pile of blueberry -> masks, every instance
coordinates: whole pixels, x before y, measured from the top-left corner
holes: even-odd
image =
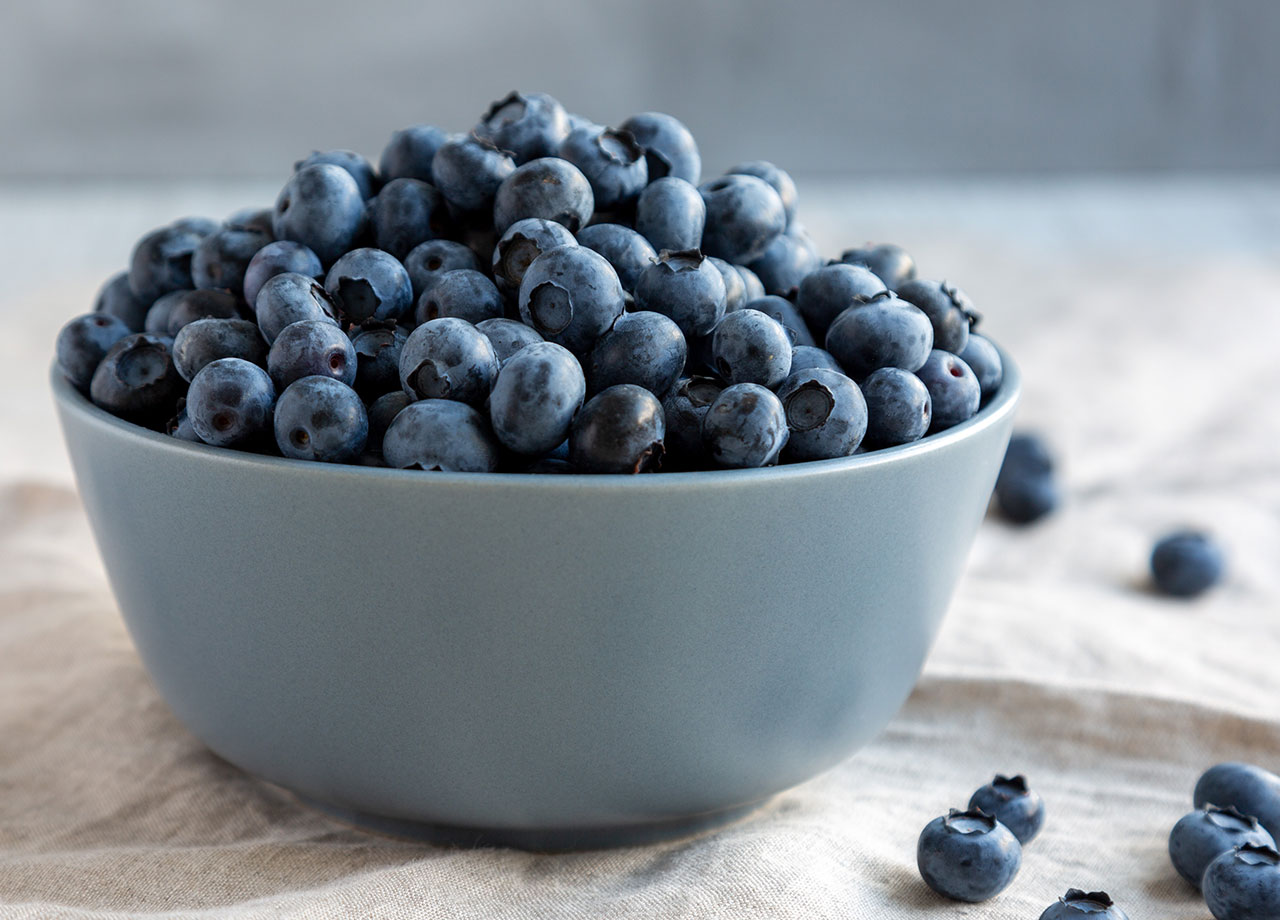
[[[349,150],[315,153],[298,163],[271,209],[240,211],[224,222],[187,218],[152,231],[136,243],[128,269],[106,282],[94,312],[71,320],[57,338],[57,358],[65,377],[110,413],[187,440],[302,459],[429,470],[622,473],[752,467],[838,457],[915,440],[968,419],[1001,384],[1001,357],[989,341],[971,331],[978,318],[965,294],[945,282],[917,279],[912,257],[892,244],[853,249],[826,263],[795,216],[797,193],[790,175],[766,161],[745,162],[702,184],[699,150],[686,126],[669,115],[643,112],[610,129],[570,113],[548,95],[513,93],[493,105],[470,133],[452,135],[425,124],[395,132],[376,166]]]

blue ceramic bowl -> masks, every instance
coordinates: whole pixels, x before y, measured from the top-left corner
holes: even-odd
[[[182,722],[221,757],[334,813],[372,828],[438,840],[562,849],[658,840],[721,822],[842,761],[883,728],[911,691],[948,605],[1001,463],[1019,391],[1018,371],[1005,355],[1005,382],[996,397],[971,421],[913,444],[844,459],[755,470],[619,476],[424,473],[275,459],[193,444],[140,429],[94,407],[55,373],[56,401],[79,488],[120,609],[155,686]]]

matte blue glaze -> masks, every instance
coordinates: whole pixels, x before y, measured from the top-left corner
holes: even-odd
[[[879,732],[907,698],[940,625],[998,473],[1019,391],[1018,371],[1007,359],[1003,390],[972,420],[913,444],[848,458],[754,470],[622,476],[435,473],[302,462],[216,449],[145,431],[98,410],[55,374],[58,410],[82,495],[120,608],[154,684],[179,718],[220,757],[330,808],[400,832],[555,849],[618,844],[679,834],[728,816],[838,764]],[[182,601],[172,593],[173,572],[182,572]],[[344,524],[341,550],[333,543],[333,521]]]

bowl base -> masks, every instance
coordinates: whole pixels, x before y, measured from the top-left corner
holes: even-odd
[[[486,828],[438,824],[378,815],[347,808],[295,793],[300,801],[334,819],[363,831],[439,845],[468,848],[487,847],[507,847],[530,851],[553,853],[650,844],[705,833],[720,828],[757,811],[766,801],[758,801],[718,811],[662,821],[579,828]]]

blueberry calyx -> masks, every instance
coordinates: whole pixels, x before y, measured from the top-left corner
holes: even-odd
[[[531,291],[529,301],[529,309],[532,320],[538,331],[546,335],[556,335],[568,327],[573,320],[573,309],[571,297],[567,290],[550,281],[544,281]]]
[[[1068,905],[1083,913],[1100,913],[1108,910],[1116,904],[1106,891],[1097,891],[1087,892],[1083,890],[1071,888],[1059,900],[1064,904]]]
[[[1245,843],[1235,848],[1235,859],[1250,865],[1268,865],[1275,866],[1280,865],[1280,851],[1272,847]]]
[[[659,252],[658,264],[664,265],[668,270],[674,273],[689,271],[697,271],[705,259],[703,252],[699,249],[677,250],[668,250],[664,249]]]
[[[621,165],[628,165],[642,159],[645,155],[645,150],[636,140],[631,132],[624,129],[607,128],[594,138],[594,143],[601,152],[612,161]]]
[[[997,774],[992,783],[993,787],[1005,793],[1010,798],[1017,796],[1026,795],[1029,791],[1029,786],[1025,776],[1020,774],[1010,777]]]
[[[960,294],[956,287],[943,280],[940,284],[940,289],[943,295],[947,297],[952,306],[959,310],[964,315],[970,329],[976,328],[982,319],[982,315],[972,308],[972,303],[965,296]]]
[[[810,380],[803,384],[785,398],[784,405],[788,426],[794,431],[806,431],[819,427],[824,424],[835,406],[835,399],[829,388],[817,380]]]
[[[947,817],[943,819],[943,825],[951,832],[963,834],[982,834],[989,833],[996,828],[998,821],[991,815],[977,807],[964,810],[951,808]]]
[[[873,303],[880,300],[896,298],[897,295],[894,292],[884,289],[869,295],[856,295],[852,298],[854,304],[863,305]]]
[[[1206,804],[1203,810],[1206,819],[1216,826],[1229,829],[1257,831],[1262,826],[1256,817],[1242,813],[1233,805],[1222,807],[1212,804]]]

